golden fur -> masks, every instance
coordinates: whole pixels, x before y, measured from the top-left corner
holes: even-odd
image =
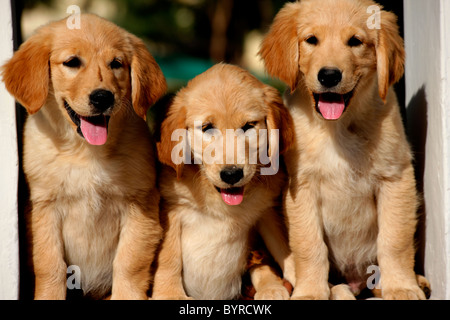
[[[286,153],[285,159],[290,179],[284,202],[288,223],[290,244],[296,265],[296,283],[292,298],[328,299],[331,292],[327,283],[330,268],[345,278],[349,286],[332,288],[331,297],[337,299],[353,298],[366,284],[367,266],[378,263],[381,273],[382,295],[384,299],[425,299],[424,294],[419,288],[414,271],[414,238],[418,199],[416,194],[414,172],[411,162],[412,156],[405,134],[397,100],[391,85],[400,79],[403,73],[404,57],[403,41],[399,35],[395,14],[381,10],[381,24],[379,29],[369,29],[367,8],[375,3],[369,0],[305,0],[287,4],[277,15],[262,44],[260,52],[268,73],[281,79],[291,88],[283,97],[295,123],[296,145]],[[353,95],[343,115],[336,121],[325,120],[315,107],[319,93],[330,92],[343,96],[353,90]],[[317,76],[323,67],[340,69],[342,78],[338,85],[325,89]]]
[[[81,271],[81,286],[87,296],[100,299],[112,291],[112,299],[145,299],[150,279],[150,266],[161,235],[158,213],[159,193],[156,187],[155,158],[152,141],[144,119],[148,107],[166,91],[164,76],[142,41],[111,23],[94,15],[81,15],[81,29],[67,29],[65,19],[42,27],[21,46],[10,61],[3,66],[2,74],[6,87],[27,110],[29,114],[24,130],[24,170],[30,190],[29,239],[31,243],[31,257],[35,278],[35,299],[64,299],[66,295],[66,270],[68,265],[78,265]],[[78,116],[98,116],[89,99],[90,94],[97,89],[110,90],[114,96],[114,104],[107,113],[110,117],[107,140],[103,146],[93,146],[77,133],[78,128],[65,108],[67,103]]]
[[[255,129],[280,129],[280,144],[269,142],[270,153],[279,148],[281,153],[293,143],[292,120],[276,90],[262,83],[239,67],[219,63],[192,80],[175,97],[161,126],[161,139],[157,143],[159,160],[164,164],[159,181],[161,196],[161,222],[165,232],[154,281],[152,298],[158,299],[171,298],[184,299],[188,297],[199,299],[231,299],[239,296],[241,288],[241,277],[244,272],[253,237],[252,229],[261,221],[259,230],[278,263],[284,268],[289,260],[287,242],[281,230],[281,221],[274,210],[280,195],[280,189],[286,179],[281,169],[274,175],[260,175],[261,164],[250,164],[248,151],[243,164],[234,164],[244,170],[243,178],[232,187],[244,187],[244,199],[239,205],[228,205],[222,200],[219,188],[231,188],[220,177],[221,170],[231,165],[214,163],[190,164],[174,164],[171,153],[179,142],[172,141],[171,136],[176,129],[187,129],[192,137],[202,132],[200,128],[194,128],[194,121],[200,121],[204,127],[208,123],[225,135],[225,129],[241,129],[251,122]],[[250,271],[256,291],[255,299],[289,298],[289,294],[281,281],[266,264]],[[193,156],[203,156],[211,143],[206,140],[204,132],[202,146],[192,147]],[[226,151],[224,153],[221,163],[225,163]],[[187,143],[193,146],[193,139]]]

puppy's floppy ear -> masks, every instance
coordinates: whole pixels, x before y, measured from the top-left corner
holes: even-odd
[[[268,154],[271,159],[278,154],[282,154],[286,151],[293,145],[295,137],[294,124],[288,109],[284,105],[280,95],[276,89],[269,86],[266,86],[264,90],[266,102],[269,107],[269,111],[266,120],[268,132],[269,146]],[[279,133],[278,138],[271,133],[271,129],[278,129]]]
[[[167,91],[167,86],[165,78],[160,68],[153,57],[147,49],[144,43],[140,39],[135,36],[130,34],[131,44],[133,47],[133,54],[131,64],[131,76],[132,98],[132,102],[134,110],[141,118],[146,119],[147,110]]]
[[[298,19],[300,12],[300,3],[288,3],[282,8],[276,16],[272,25],[268,33],[262,41],[259,53],[263,60],[267,71],[269,75],[277,77],[289,85],[291,92],[295,90],[297,86],[299,74],[299,53],[298,24]]]
[[[43,27],[22,44],[18,50],[8,62],[2,66],[1,71],[2,77],[6,88],[16,99],[21,104],[26,108],[29,114],[33,114],[39,111],[45,103],[47,99],[49,89],[50,73],[49,62],[51,51],[51,44],[52,40],[51,33],[47,27]]]
[[[178,179],[181,177],[184,164],[183,162],[177,164],[173,162],[172,155],[173,150],[178,151],[177,145],[183,146],[182,150],[188,152],[189,148],[186,148],[188,141],[186,126],[186,109],[182,106],[176,97],[175,100],[169,108],[167,114],[167,115],[161,124],[160,133],[160,138],[157,142],[157,147],[158,157],[161,163],[168,165],[175,169]],[[181,141],[172,141],[172,134],[178,129],[183,129],[186,134],[181,139]],[[185,153],[181,157],[186,158]]]
[[[404,72],[405,52],[402,38],[400,37],[398,28],[396,15],[390,12],[381,11],[381,28],[378,34],[378,41],[376,45],[378,85],[379,94],[383,101],[385,101],[389,87],[393,84],[400,80]]]

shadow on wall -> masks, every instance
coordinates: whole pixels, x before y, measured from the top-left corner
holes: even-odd
[[[427,130],[428,126],[427,117],[428,104],[426,98],[426,93],[425,86],[422,86],[411,99],[406,109],[407,123],[406,132],[412,148],[414,157],[415,175],[417,183],[417,189],[422,199],[418,214],[419,219],[416,234],[417,251],[416,256],[416,272],[423,275],[424,273],[425,237],[426,205],[423,198],[424,186],[425,156],[425,149],[427,137]]]

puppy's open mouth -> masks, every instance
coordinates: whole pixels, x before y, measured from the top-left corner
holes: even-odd
[[[110,116],[104,115],[102,114],[97,116],[85,117],[78,114],[72,109],[66,101],[64,101],[64,105],[70,117],[73,122],[77,127],[77,132],[89,143],[93,145],[102,145],[106,143],[108,134],[108,127]]]
[[[225,189],[216,187],[216,189],[221,195],[222,199],[226,204],[231,205],[238,205],[242,203],[244,196],[244,187],[239,187],[227,188]]]
[[[316,111],[320,113],[324,119],[329,120],[338,120],[343,114],[348,106],[353,95],[354,89],[352,91],[346,94],[328,93],[330,92],[322,93],[313,93],[313,95],[315,102]]]

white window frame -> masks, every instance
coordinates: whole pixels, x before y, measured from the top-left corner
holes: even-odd
[[[16,123],[15,104],[14,100],[5,89],[3,82],[0,81],[0,183],[0,193],[2,201],[0,207],[0,299],[4,300],[7,299],[11,300],[19,298],[19,249],[18,226],[18,178],[19,166]],[[12,14],[10,1],[2,1],[2,10],[0,10],[0,66],[11,57],[13,53],[13,45]]]
[[[405,0],[404,5],[406,63],[406,106],[408,106],[419,92],[423,96],[421,108],[426,111],[426,132],[424,178],[423,182],[425,206],[425,250],[424,263],[425,275],[431,283],[432,293],[431,299],[450,299],[450,166],[450,18],[450,0]],[[423,117],[423,114],[416,114],[409,112],[409,117]],[[419,128],[409,128],[410,132]],[[416,124],[421,121],[411,121]]]

